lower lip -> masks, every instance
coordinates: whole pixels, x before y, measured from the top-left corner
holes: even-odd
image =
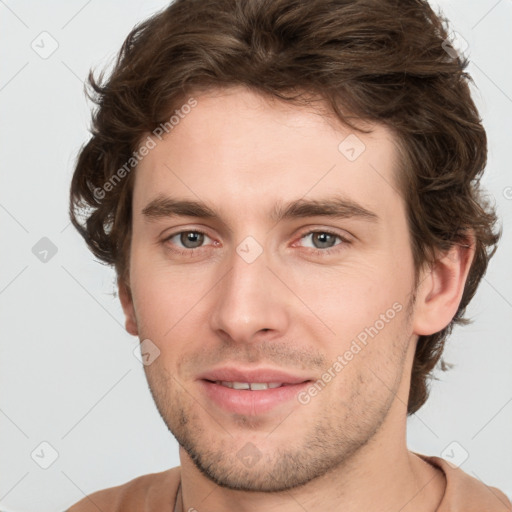
[[[269,411],[276,407],[292,400],[296,399],[298,393],[306,388],[310,383],[309,381],[297,384],[293,384],[282,386],[277,388],[262,390],[238,390],[226,387],[207,380],[201,380],[199,381],[208,397],[217,405],[228,412],[232,413],[255,416]]]

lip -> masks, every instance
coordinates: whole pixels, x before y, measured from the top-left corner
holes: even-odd
[[[223,410],[230,413],[253,416],[261,415],[287,403],[295,401],[297,407],[299,403],[296,399],[298,393],[306,388],[312,382],[310,378],[291,374],[278,370],[268,368],[246,369],[224,367],[204,373],[198,377],[198,382],[202,391],[212,402]],[[263,390],[237,390],[223,386],[216,381],[263,383],[283,383],[284,385],[278,388],[271,388]]]
[[[278,369],[264,368],[251,368],[243,369],[239,367],[221,367],[223,368],[213,369],[198,376],[198,380],[220,381],[264,383],[273,382],[279,382],[291,385],[298,384],[312,379],[308,376],[293,375]]]

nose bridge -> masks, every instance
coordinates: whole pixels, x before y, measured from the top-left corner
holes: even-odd
[[[257,333],[263,330],[279,331],[282,335],[287,326],[288,316],[285,305],[285,297],[280,301],[280,296],[286,291],[267,266],[272,265],[268,253],[253,237],[247,237],[235,249],[230,259],[230,270],[218,285],[213,314],[211,316],[211,328],[216,331],[222,331],[234,341],[239,342],[250,342]]]

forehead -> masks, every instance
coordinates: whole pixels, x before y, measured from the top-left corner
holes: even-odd
[[[166,194],[204,202],[220,210],[254,214],[256,210],[266,213],[274,208],[278,202],[295,200],[304,197],[315,199],[340,194],[355,200],[369,209],[382,212],[384,218],[401,198],[395,184],[397,157],[393,134],[383,125],[371,125],[371,134],[358,132],[325,115],[325,108],[301,107],[259,95],[240,86],[191,96],[195,102],[195,107],[184,109],[175,116],[173,127],[161,140],[154,137],[156,144],[138,165],[135,173],[134,210],[139,214],[150,200]]]

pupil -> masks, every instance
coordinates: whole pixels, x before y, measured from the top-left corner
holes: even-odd
[[[187,232],[181,234],[181,242],[185,247],[190,248],[194,248],[199,247],[202,243],[204,239],[204,235],[202,233],[194,232]]]
[[[330,239],[334,239],[334,236],[328,233],[317,233],[316,236],[319,243],[322,248],[329,247],[330,247],[329,242],[333,241]]]

